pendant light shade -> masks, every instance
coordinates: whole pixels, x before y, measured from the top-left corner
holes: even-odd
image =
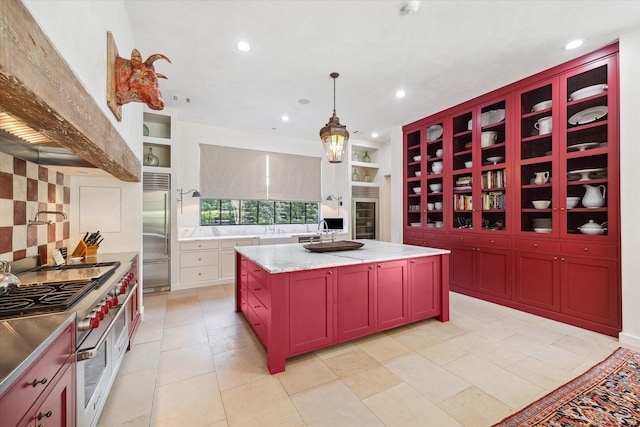
[[[334,103],[333,110],[333,114],[329,121],[320,131],[320,137],[322,141],[327,158],[330,163],[338,163],[342,162],[345,150],[346,150],[349,137],[349,133],[346,128],[346,125],[341,125],[335,111],[335,79],[340,75],[334,72],[329,75],[333,79],[334,85],[334,92],[333,99]]]

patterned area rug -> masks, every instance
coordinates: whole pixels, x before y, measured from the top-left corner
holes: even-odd
[[[640,353],[619,347],[612,355],[580,376],[497,424],[493,427],[530,427],[534,426],[557,427],[601,427],[640,426]]]

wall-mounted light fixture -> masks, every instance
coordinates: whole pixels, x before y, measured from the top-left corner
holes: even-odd
[[[177,200],[180,204],[180,211],[182,214],[183,200],[183,195],[190,193],[192,193],[192,197],[201,197],[201,195],[199,191],[195,189],[191,189],[186,191],[182,191],[182,187],[177,189],[178,194],[178,198]]]
[[[344,205],[343,204],[342,200],[342,196],[335,196],[331,194],[327,196],[326,200],[329,201],[338,201],[338,215],[340,211],[340,206]]]

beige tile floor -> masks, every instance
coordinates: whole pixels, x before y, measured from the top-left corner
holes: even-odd
[[[489,426],[580,374],[613,352],[620,345],[616,339],[457,294],[451,292],[451,320],[445,323],[427,320],[288,360],[285,373],[270,375],[266,367],[265,351],[241,315],[234,312],[233,284],[189,290],[145,295],[145,318],[123,363],[99,422],[99,427],[128,426],[209,426],[435,426]]]

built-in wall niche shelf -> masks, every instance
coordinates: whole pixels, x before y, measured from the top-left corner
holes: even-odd
[[[171,146],[163,144],[157,144],[145,142],[143,145],[143,166],[148,167],[158,167],[171,168]],[[147,157],[155,156],[157,159],[157,165],[155,161],[147,162]]]
[[[352,162],[352,170],[351,181],[354,183],[358,183],[358,185],[367,184],[378,185],[377,180],[377,176],[379,169],[371,164],[364,164],[367,166],[363,166],[359,163]]]
[[[167,139],[171,139],[172,135],[171,134],[171,116],[145,112],[143,114],[143,136],[145,137]]]

